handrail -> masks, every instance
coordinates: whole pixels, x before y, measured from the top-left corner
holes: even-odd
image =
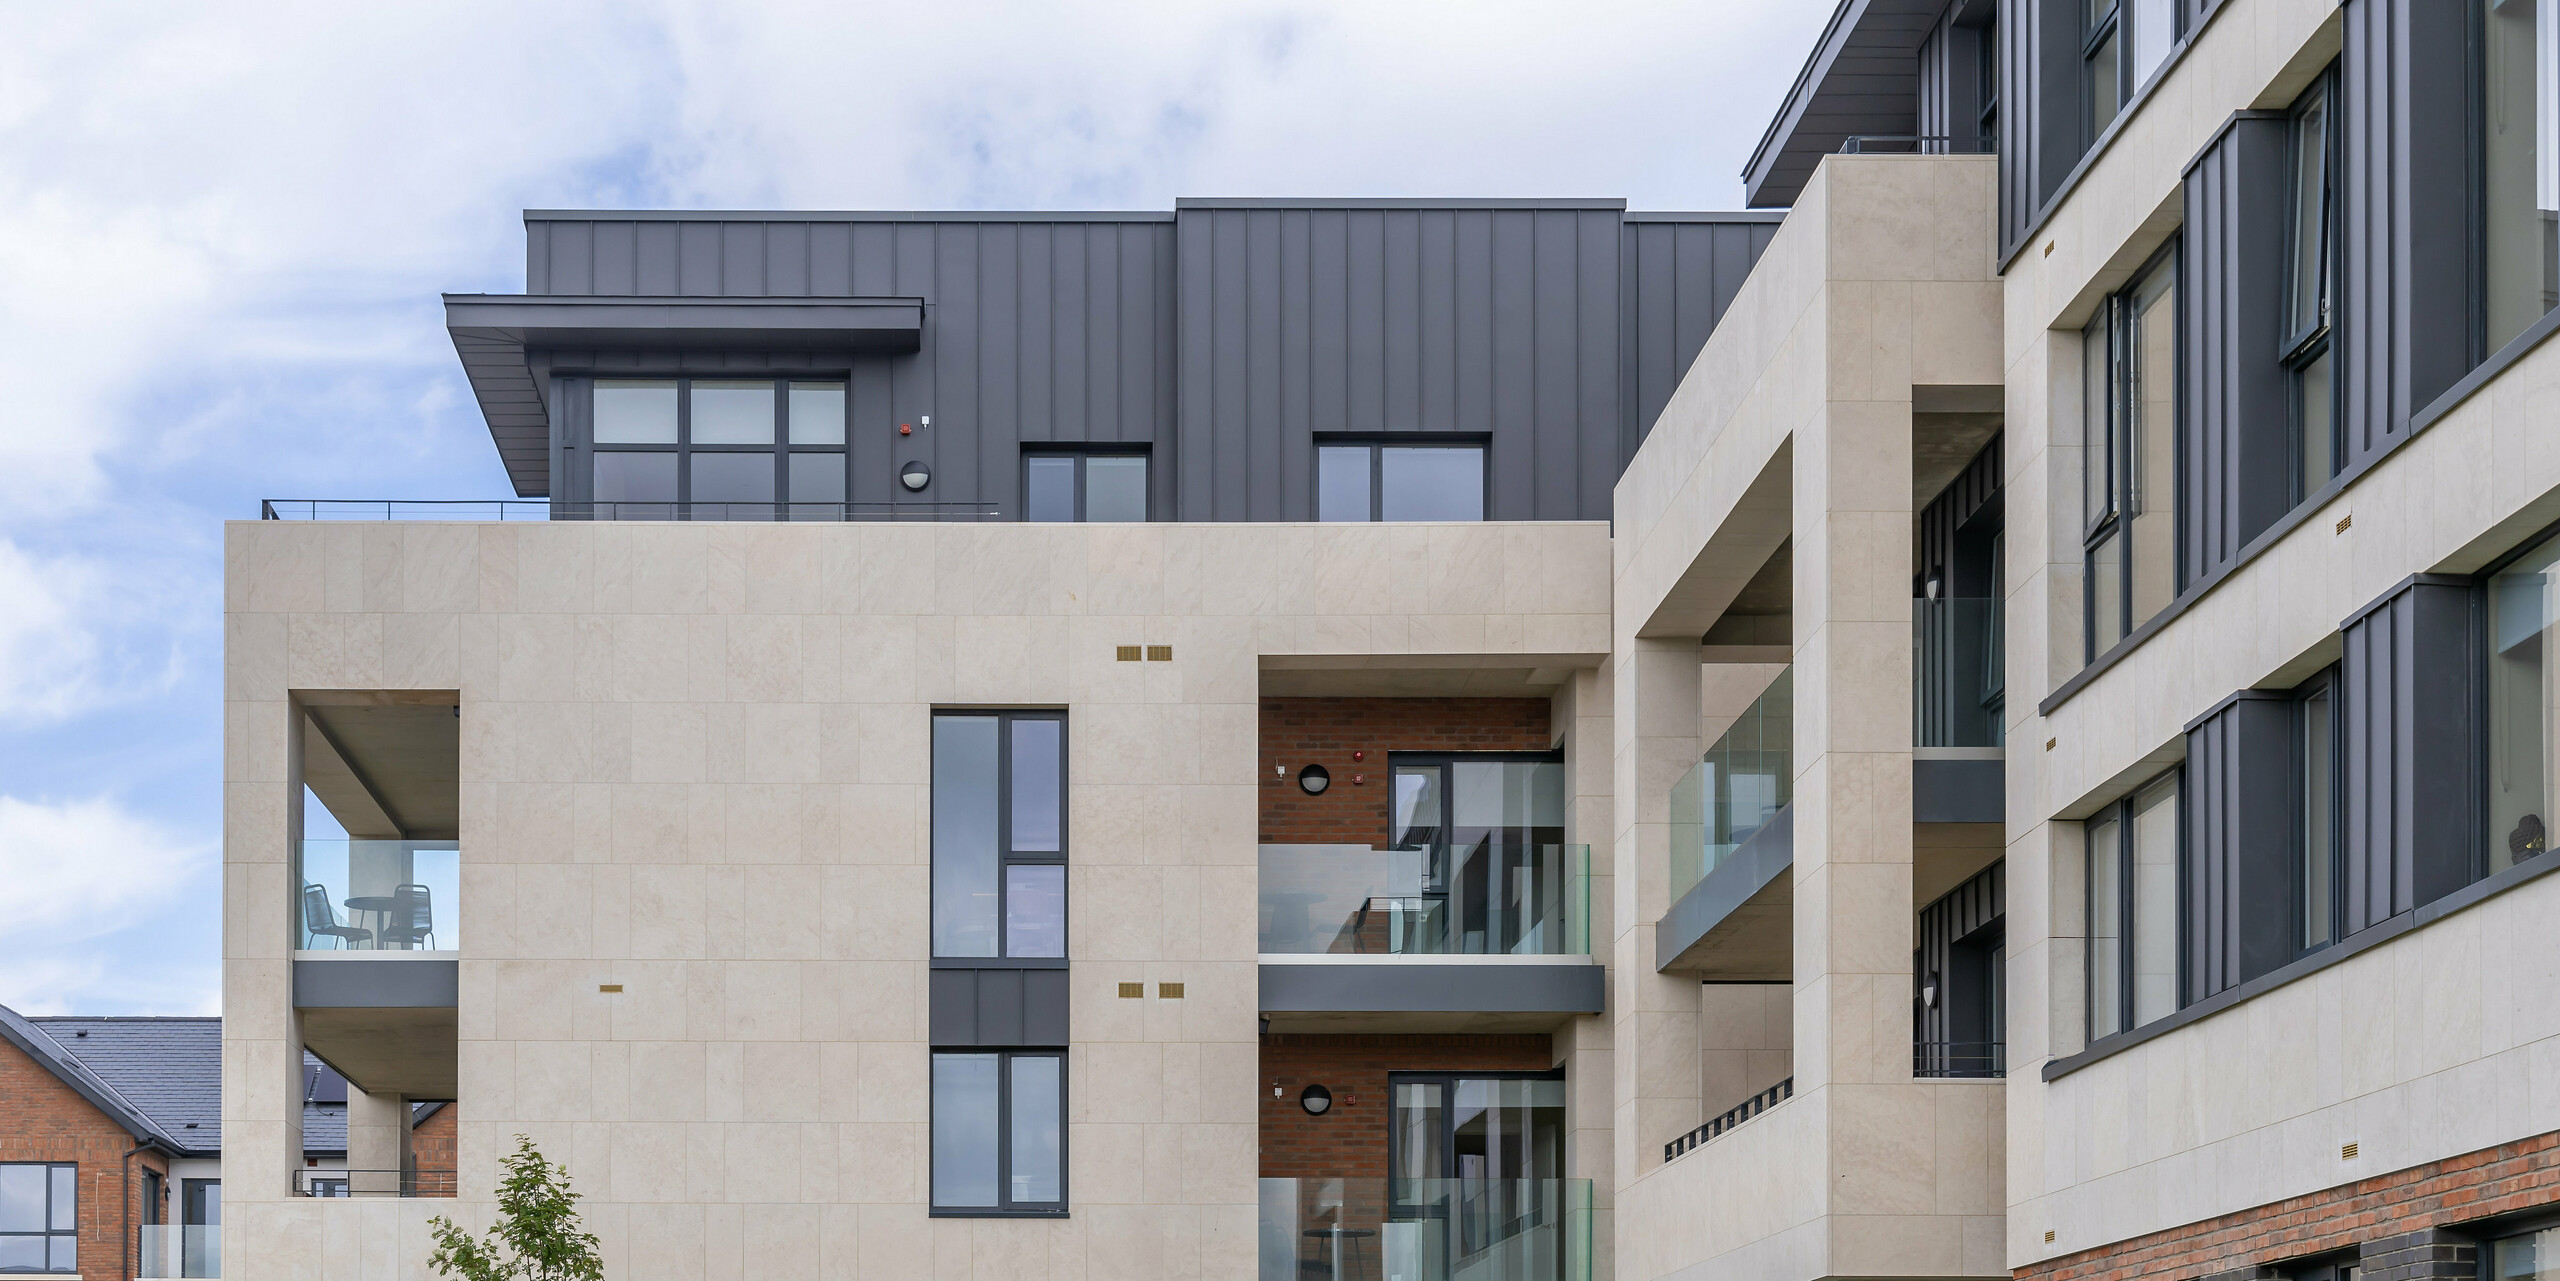
[[[1954,135],[1936,134],[1881,135],[1853,135],[1844,138],[1840,154],[1865,154],[1865,143],[1904,143],[1913,144],[1915,151],[1927,144],[1935,143],[1953,147]]]
[[[456,1195],[456,1177],[453,1171],[426,1170],[306,1169],[295,1170],[294,1196],[331,1199],[359,1197],[448,1198]]]
[[[265,499],[260,502],[260,520],[352,520],[497,521],[520,520],[828,522],[869,521],[980,521],[1004,519],[1001,507],[993,503],[895,500],[882,502],[661,502],[533,500],[431,500]]]
[[[1913,1070],[1915,1078],[1961,1078],[1994,1079],[2005,1076],[2005,1043],[2001,1041],[1935,1041],[1915,1040]]]
[[[1715,1138],[1782,1101],[1792,1097],[1792,1075],[1778,1083],[1728,1110],[1716,1118],[1668,1143],[1664,1146],[1664,1158],[1666,1162]]]

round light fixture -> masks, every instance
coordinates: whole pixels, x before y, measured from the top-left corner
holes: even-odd
[[[1326,791],[1330,784],[1330,776],[1323,766],[1316,764],[1309,764],[1302,769],[1298,776],[1298,784],[1307,795],[1318,795]]]
[[[921,461],[910,461],[901,468],[899,475],[900,482],[908,491],[920,491],[929,483],[931,476],[929,468]]]
[[[1328,1088],[1320,1084],[1311,1084],[1302,1091],[1299,1100],[1302,1107],[1309,1115],[1321,1116],[1328,1112],[1332,1105],[1332,1097]]]
[[[1939,988],[1939,975],[1932,970],[1927,976],[1923,984],[1921,994],[1922,1003],[1927,1008],[1934,1009],[1938,1006]]]

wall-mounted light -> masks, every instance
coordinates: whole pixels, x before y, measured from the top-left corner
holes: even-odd
[[[1321,794],[1327,790],[1330,784],[1330,774],[1321,764],[1309,764],[1302,769],[1298,776],[1298,783],[1304,793],[1312,796]]]
[[[1332,1106],[1332,1094],[1326,1087],[1320,1084],[1311,1084],[1302,1091],[1298,1099],[1302,1107],[1310,1116],[1320,1116],[1326,1114]]]
[[[1933,971],[1926,976],[1921,989],[1921,999],[1924,1006],[1931,1009],[1937,1008],[1939,995],[1939,975]]]
[[[929,483],[931,476],[929,468],[922,461],[910,461],[902,466],[899,475],[900,482],[908,491],[921,491]]]

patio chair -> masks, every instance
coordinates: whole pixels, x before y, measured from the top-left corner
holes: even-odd
[[[305,933],[313,938],[328,937],[336,939],[341,950],[373,942],[373,932],[369,929],[338,923],[333,905],[324,886],[307,882],[302,892]]]
[[[381,931],[381,944],[389,947],[432,950],[434,931],[429,889],[423,884],[402,884],[395,887],[389,921]]]

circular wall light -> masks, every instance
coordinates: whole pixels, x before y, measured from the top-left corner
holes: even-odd
[[[1298,784],[1307,795],[1317,795],[1326,791],[1330,784],[1330,773],[1320,764],[1309,764],[1302,769],[1298,776]]]
[[[1938,972],[1932,971],[1925,978],[1921,992],[1922,1003],[1926,1008],[1935,1009],[1938,1005],[1940,982]]]
[[[1303,1109],[1310,1115],[1320,1116],[1328,1112],[1332,1105],[1332,1097],[1328,1088],[1320,1084],[1311,1084],[1302,1091],[1299,1097],[1299,1101]]]
[[[929,483],[931,475],[929,468],[922,461],[911,461],[903,465],[899,473],[899,481],[908,491],[920,491]]]

